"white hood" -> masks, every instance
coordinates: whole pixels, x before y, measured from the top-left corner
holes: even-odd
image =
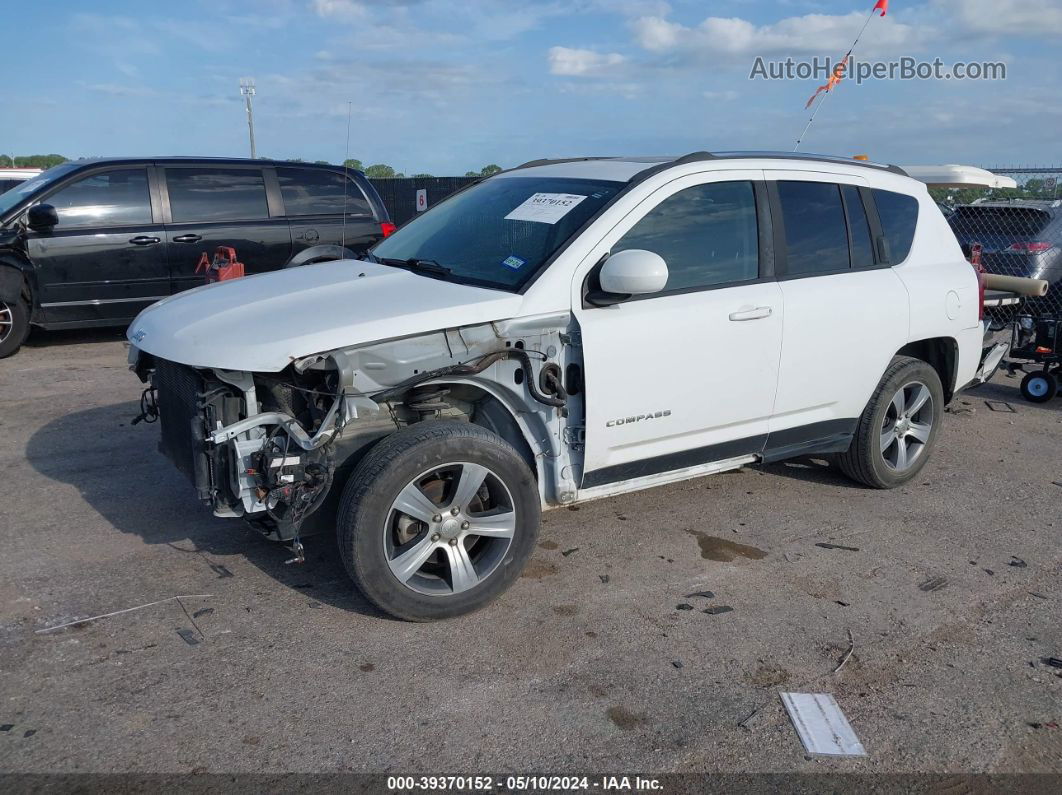
[[[355,260],[346,260],[298,267],[197,288],[164,299],[144,310],[129,327],[128,338],[134,346],[159,358],[194,366],[246,371],[278,372],[296,358],[349,346],[454,327],[508,319],[518,314],[522,296],[499,291],[446,282],[397,268]]]

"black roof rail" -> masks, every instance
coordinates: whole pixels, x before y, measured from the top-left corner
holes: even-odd
[[[551,159],[547,158],[532,160],[507,170],[512,171],[541,166],[578,162],[612,159],[604,156],[590,156],[586,157],[578,157]]]
[[[699,151],[684,155],[674,160],[668,161],[654,165],[635,174],[628,183],[631,184],[636,184],[656,174],[676,166],[683,165],[690,163],[714,160],[720,159],[717,155],[706,151]]]

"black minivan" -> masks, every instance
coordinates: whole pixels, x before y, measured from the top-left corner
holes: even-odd
[[[64,163],[0,195],[0,358],[16,352],[33,324],[49,329],[125,325],[152,302],[205,282],[195,268],[203,253],[211,256],[217,246],[233,246],[249,274],[329,260],[356,257],[395,229],[379,196],[362,173],[337,166],[265,160],[202,158],[89,159]]]

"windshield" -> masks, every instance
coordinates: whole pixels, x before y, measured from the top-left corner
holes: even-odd
[[[0,216],[4,215],[10,210],[39,189],[64,175],[74,168],[76,164],[63,164],[49,169],[41,174],[14,187],[0,195]]]
[[[371,252],[375,258],[388,264],[420,268],[440,278],[515,292],[590,218],[613,198],[625,185],[620,182],[579,179],[533,177],[501,177],[488,180],[458,193],[427,213],[415,219],[378,244]]]

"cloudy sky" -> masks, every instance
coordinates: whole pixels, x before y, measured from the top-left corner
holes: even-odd
[[[260,156],[342,161],[349,101],[352,111],[350,154],[368,163],[386,162],[403,171],[456,175],[491,162],[507,166],[541,156],[686,152],[703,149],[791,149],[808,116],[802,107],[820,81],[749,81],[753,60],[842,56],[874,0],[721,0],[183,0],[175,2],[53,0],[20,5],[16,35],[5,35],[6,87],[0,109],[0,154],[60,153],[68,156],[180,154],[246,156],[246,124],[237,82],[242,75],[257,79],[256,132]],[[1005,61],[1008,80],[846,83],[826,102],[803,150],[839,154],[869,153],[874,159],[899,163],[1054,164],[1062,161],[1061,59],[1062,3],[1057,0],[892,0],[888,18],[872,20],[856,57]]]

